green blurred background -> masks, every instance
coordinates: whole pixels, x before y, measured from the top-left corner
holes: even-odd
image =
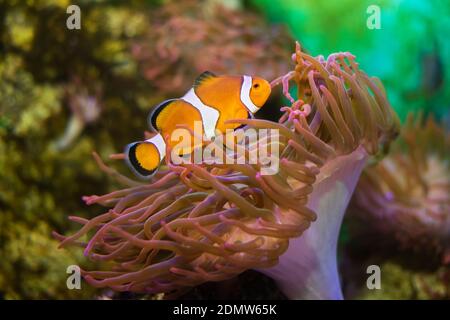
[[[424,110],[449,123],[450,91],[448,70],[450,53],[450,4],[445,0],[417,1],[328,0],[172,1],[132,1],[0,0],[0,297],[7,299],[35,299],[94,298],[104,293],[83,286],[83,290],[66,290],[66,266],[73,264],[87,265],[80,250],[59,250],[50,232],[70,233],[73,227],[67,220],[67,215],[95,216],[102,209],[85,206],[81,199],[82,195],[101,194],[115,189],[117,185],[98,169],[90,154],[95,150],[106,160],[109,154],[120,152],[127,143],[141,137],[146,129],[146,117],[151,107],[160,101],[183,93],[198,74],[205,70],[221,73],[242,73],[259,74],[270,80],[288,71],[295,40],[299,40],[305,50],[313,55],[326,55],[338,51],[349,51],[355,54],[363,70],[381,78],[387,89],[389,99],[403,120],[408,111]],[[436,281],[433,274],[420,271],[402,271],[401,266],[387,262],[391,272],[391,285],[379,298],[430,298],[415,281]],[[233,298],[257,297],[280,297],[269,283],[265,290],[251,285],[267,283],[255,280],[255,274],[247,273],[240,277],[242,292]],[[76,3],[81,9],[81,30],[66,29],[67,7]],[[370,30],[366,25],[368,5],[378,5],[381,10],[381,30]],[[121,162],[112,164],[120,172],[128,174],[127,168]],[[278,112],[274,110],[261,116],[274,119]],[[366,298],[368,293],[356,291],[353,297]],[[205,298],[201,287],[193,297]],[[275,96],[271,105],[279,105],[281,97]],[[262,296],[250,294],[257,290]]]
[[[446,0],[431,0],[427,1],[415,0],[378,0],[346,0],[336,1],[318,0],[314,1],[292,0],[271,1],[267,0],[254,0],[250,2],[262,10],[272,23],[286,23],[293,34],[312,55],[326,55],[339,51],[350,51],[355,55],[362,68],[369,74],[379,77],[386,87],[391,102],[403,121],[408,111],[424,110],[435,114],[439,117],[445,116],[450,107],[450,73],[443,70],[448,70],[450,53],[449,33],[450,29],[450,3]],[[366,23],[372,12],[366,9],[375,4],[380,10],[380,29],[368,29]]]

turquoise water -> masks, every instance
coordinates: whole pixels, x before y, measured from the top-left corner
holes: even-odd
[[[386,0],[382,1],[364,0],[346,0],[338,1],[316,0],[281,0],[277,1],[265,0],[252,0],[253,4],[264,12],[271,22],[287,24],[292,33],[312,55],[326,55],[338,51],[349,51],[355,54],[363,70],[372,75],[378,76],[385,84],[390,101],[403,120],[408,112],[422,110],[433,113],[438,117],[445,116],[450,108],[450,74],[449,70],[450,44],[450,1],[438,0],[425,1],[421,0]],[[367,24],[372,12],[367,13],[367,8],[371,5],[377,5],[380,10],[380,29],[368,29]]]

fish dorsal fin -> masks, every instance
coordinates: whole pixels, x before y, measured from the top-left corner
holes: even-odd
[[[159,114],[171,103],[179,99],[170,99],[162,102],[158,105],[155,107],[154,107],[149,116],[148,121],[150,126],[153,130],[154,131],[159,131],[159,129],[157,125],[157,119]]]
[[[194,82],[194,88],[196,88],[199,86],[203,83],[213,78],[217,77],[215,74],[209,71],[205,71],[196,78]]]

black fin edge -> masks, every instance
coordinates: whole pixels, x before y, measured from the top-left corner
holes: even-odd
[[[195,79],[194,84],[194,88],[198,87],[203,81],[209,78],[213,78],[218,76],[209,71],[205,71],[202,73]]]
[[[158,131],[157,125],[156,124],[156,120],[158,116],[166,106],[167,106],[172,102],[177,100],[179,99],[170,99],[162,102],[153,108],[149,115],[148,119],[148,123],[151,129],[155,130],[153,131]]]
[[[135,150],[138,145],[144,142],[135,142],[128,145],[127,146],[125,150],[125,154],[127,157],[127,162],[129,166],[134,172],[136,174],[141,178],[147,179],[153,176],[156,172],[158,168],[157,166],[154,170],[148,170],[142,167],[135,156]]]

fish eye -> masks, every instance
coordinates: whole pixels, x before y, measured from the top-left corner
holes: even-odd
[[[253,85],[254,90],[255,89],[259,88],[260,85],[257,83]]]

